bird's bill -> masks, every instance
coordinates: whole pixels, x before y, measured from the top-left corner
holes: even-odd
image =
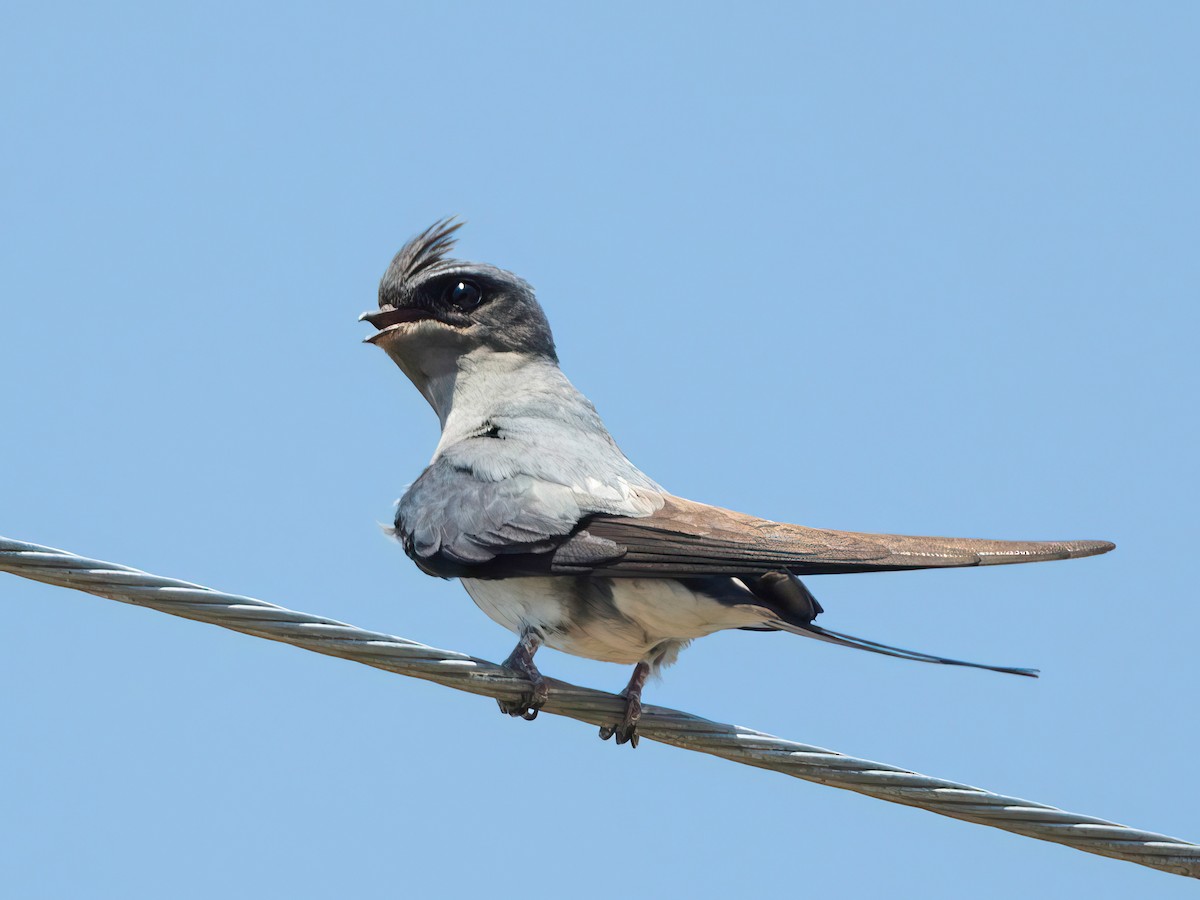
[[[416,307],[397,308],[391,307],[385,307],[378,310],[365,312],[359,316],[359,321],[366,321],[376,328],[382,330],[396,324],[417,321],[434,317],[432,313],[427,310]]]
[[[363,342],[375,344],[384,336],[395,332],[406,331],[422,323],[445,326],[430,311],[417,307],[406,307],[402,308],[384,307],[379,310],[367,312],[360,315],[359,320],[367,322],[378,329],[377,333],[365,338]]]

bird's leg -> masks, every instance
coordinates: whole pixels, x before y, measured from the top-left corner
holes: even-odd
[[[637,727],[642,712],[641,696],[642,690],[651,670],[650,663],[643,661],[637,664],[629,682],[621,694],[626,702],[624,717],[620,723],[612,726],[601,726],[599,733],[602,741],[614,736],[618,745],[628,742],[634,748],[638,747],[639,738]]]
[[[497,700],[501,712],[514,717],[520,717],[531,721],[536,718],[540,709],[546,702],[548,695],[548,686],[544,678],[534,664],[533,657],[542,642],[541,636],[535,631],[528,630],[522,633],[520,640],[512,652],[502,665],[507,668],[527,678],[531,685],[531,691],[515,701]]]

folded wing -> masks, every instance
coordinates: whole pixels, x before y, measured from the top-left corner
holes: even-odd
[[[775,522],[671,496],[660,510],[646,517],[590,516],[553,554],[551,572],[565,574],[575,573],[627,577],[681,577],[703,575],[754,575],[783,570],[799,574],[827,574],[1007,564],[1074,558],[1102,554],[1115,547],[1106,541],[1010,541],[856,533],[819,529]]]

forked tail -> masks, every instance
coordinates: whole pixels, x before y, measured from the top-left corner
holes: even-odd
[[[812,623],[804,624],[795,624],[782,621],[774,624],[778,630],[813,638],[849,648],[863,650],[907,660],[930,663],[969,667],[1036,678],[1039,670],[1030,668],[991,665],[948,658],[882,644],[872,641],[825,629]]]

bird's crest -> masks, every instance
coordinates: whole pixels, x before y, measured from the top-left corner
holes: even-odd
[[[446,260],[448,254],[456,243],[455,233],[464,223],[451,216],[436,222],[411,240],[398,252],[389,269],[387,280],[397,285],[408,283],[430,268]]]

